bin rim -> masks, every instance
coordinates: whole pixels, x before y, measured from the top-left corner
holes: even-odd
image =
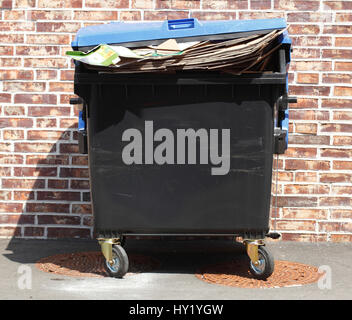
[[[90,47],[102,44],[116,44],[129,46],[144,45],[144,42],[171,39],[169,38],[178,39],[182,38],[182,41],[194,41],[210,39],[215,40],[224,40],[222,39],[241,37],[256,33],[258,34],[267,33],[273,30],[280,30],[286,28],[286,22],[284,18],[245,20],[226,20],[198,21],[195,17],[190,19],[170,20],[151,22],[112,22],[105,24],[89,26],[79,29],[74,40],[70,43],[74,51],[83,47]]]

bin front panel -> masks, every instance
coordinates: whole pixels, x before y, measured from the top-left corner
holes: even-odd
[[[273,115],[271,99],[263,98],[270,95],[270,86],[175,86],[141,86],[93,85],[89,105],[89,155],[92,195],[95,223],[97,234],[111,231],[119,233],[162,234],[176,233],[189,234],[243,234],[250,231],[257,232],[264,232],[268,231],[273,148]],[[212,168],[217,167],[211,163],[200,164],[200,141],[196,143],[197,164],[188,164],[188,151],[186,147],[186,164],[177,164],[177,139],[179,129],[202,129],[210,138],[210,130],[216,130],[221,137],[224,128],[230,130],[229,151],[229,168],[221,175],[212,175]],[[167,129],[174,136],[174,164],[169,164],[145,163],[146,123],[153,126],[153,133],[160,129]],[[123,158],[123,151],[130,142],[122,140],[124,132],[130,129],[137,129],[142,138],[142,164],[126,164]],[[203,143],[202,148],[209,152],[209,141],[207,146]],[[154,141],[153,152],[161,142]],[[221,139],[218,146],[221,152]]]

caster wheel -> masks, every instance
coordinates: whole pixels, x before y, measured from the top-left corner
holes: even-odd
[[[271,276],[274,270],[274,259],[270,252],[265,249],[265,248],[261,246],[261,247],[258,248],[258,251],[259,265],[254,265],[251,260],[250,262],[250,266],[249,266],[251,274],[257,279],[262,280],[264,280]]]
[[[105,268],[108,273],[111,277],[120,278],[121,278],[127,273],[129,266],[129,262],[127,254],[123,247],[119,245],[113,245],[112,250],[112,257],[113,263],[111,264],[107,261],[105,261]]]

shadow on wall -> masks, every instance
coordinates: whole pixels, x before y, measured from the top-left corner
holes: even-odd
[[[17,224],[7,228],[13,233],[13,237],[8,246],[7,250],[15,250],[17,246],[13,245],[13,240],[17,238],[35,239],[60,238],[74,238],[87,239],[92,238],[93,217],[91,211],[89,183],[88,157],[79,153],[77,141],[77,124],[72,124],[73,119],[51,118],[46,121],[60,121],[60,127],[65,127],[65,120],[69,125],[65,131],[41,130],[27,130],[28,140],[18,145],[23,149],[23,165],[14,167],[13,175],[2,178],[2,190],[12,190],[14,203],[11,211],[16,213],[0,216],[2,222],[10,225]],[[28,142],[32,139],[39,140],[46,140],[46,142]],[[55,143],[47,143],[48,140],[53,139],[57,139]],[[45,155],[31,152],[45,152]]]

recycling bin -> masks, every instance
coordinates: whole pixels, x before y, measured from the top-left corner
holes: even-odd
[[[128,271],[128,257],[123,246],[125,239],[132,236],[230,236],[242,238],[248,254],[249,268],[254,277],[263,280],[272,274],[274,267],[273,257],[265,247],[264,237],[280,237],[269,229],[273,158],[274,154],[284,153],[287,148],[288,126],[288,104],[296,100],[287,93],[287,70],[290,60],[291,42],[285,30],[275,41],[275,49],[269,53],[270,60],[265,70],[238,74],[233,74],[216,70],[179,70],[175,72],[136,72],[132,73],[116,72],[102,68],[94,69],[81,62],[75,61],[74,91],[78,98],[71,99],[71,104],[80,104],[79,141],[81,153],[88,153],[95,234],[101,246],[106,262],[106,268],[111,276],[122,277]],[[113,23],[86,27],[79,30],[72,44],[73,50],[88,51],[101,44],[116,45],[132,48],[159,44],[168,39],[175,39],[180,43],[188,41],[220,41],[286,29],[285,19],[272,19],[237,21],[198,21],[194,19],[158,22],[126,23]]]

